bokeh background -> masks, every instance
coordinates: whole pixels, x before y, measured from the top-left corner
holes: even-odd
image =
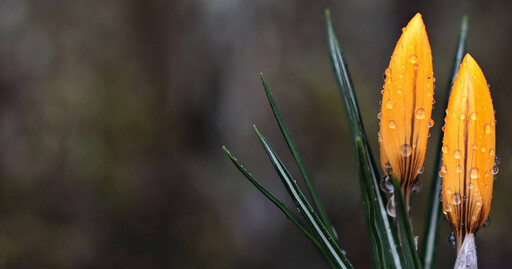
[[[491,226],[480,231],[477,240],[481,268],[508,268],[511,260],[510,214],[512,207],[511,111],[512,59],[512,2],[508,1],[352,1],[190,0],[186,1],[110,0],[44,1],[0,0],[0,268],[328,268],[326,264],[308,240],[238,172],[220,149],[225,144],[262,183],[291,205],[286,193],[253,133],[252,124],[257,124],[289,166],[293,165],[265,98],[258,75],[264,73],[297,144],[349,258],[357,268],[370,268],[369,251],[354,157],[344,110],[335,82],[327,48],[324,9],[330,8],[338,35],[353,77],[368,134],[377,153],[378,108],[383,72],[403,27],[417,11],[423,14],[432,47],[438,101],[445,94],[461,18],[469,14],[469,50],[481,66],[490,84],[496,110],[498,151],[502,158],[501,171],[495,185]],[[421,236],[433,166],[434,152],[430,147],[422,191],[413,197],[415,233]],[[439,237],[437,266],[451,269],[456,251],[447,245],[448,223],[442,222]],[[436,107],[431,142],[439,139],[443,108]]]

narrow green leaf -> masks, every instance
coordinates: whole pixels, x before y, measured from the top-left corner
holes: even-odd
[[[398,224],[398,229],[399,235],[401,239],[402,251],[406,259],[406,264],[407,268],[416,269],[416,268],[421,269],[422,265],[415,247],[414,236],[412,229],[408,212],[404,199],[400,183],[394,174],[393,174],[392,178],[394,189],[395,208],[396,214],[396,220]]]
[[[423,249],[422,255],[424,268],[429,269],[433,268],[436,248],[439,220],[442,216],[440,193],[442,180],[436,172],[434,174],[431,186],[429,207],[427,213],[427,223],[424,234]],[[458,40],[457,47],[453,63],[452,70],[451,79],[446,91],[445,98],[441,100],[441,108],[447,107],[447,105],[452,86],[456,77],[459,68],[465,54],[468,29],[468,21],[467,16],[463,16],[462,22]],[[435,171],[439,171],[442,165],[442,153],[441,149],[442,145],[442,136],[438,141]]]
[[[323,247],[314,235],[312,234],[310,229],[304,225],[290,209],[280,200],[258,182],[245,168],[230,152],[224,145],[222,148],[237,168],[249,181],[275,205],[286,215],[288,219],[292,221],[302,232],[317,248],[328,261],[330,259],[328,255],[325,251]]]
[[[337,237],[320,200],[316,190],[310,179],[298,150],[281,115],[273,98],[272,94],[269,89],[264,78],[263,74],[259,74],[270,105],[276,120],[277,121],[282,134],[285,139],[288,146],[294,158],[302,176],[306,184],[308,190],[313,200],[313,204],[314,204],[324,225],[329,228],[329,232],[333,237]]]
[[[368,199],[365,211],[366,221],[370,227],[376,227],[372,230],[369,230],[372,248],[373,258],[376,265],[380,265],[384,264],[393,268],[402,268],[401,257],[398,253],[394,237],[385,207],[385,195],[380,191],[379,184],[379,174],[370,148],[367,140],[358,105],[354,88],[337,39],[335,35],[329,11],[327,9],[326,16],[329,47],[332,62],[339,89],[344,102],[347,115],[350,123],[355,152],[359,159],[360,167],[366,167],[362,176],[366,177],[360,181],[366,185],[361,186],[364,193],[362,197]],[[389,250],[384,256],[380,254],[382,249]],[[362,148],[358,151],[358,142]],[[369,203],[373,203],[370,208]],[[383,257],[387,260],[382,261]]]
[[[386,243],[381,240],[386,237],[382,235],[382,230],[381,228],[382,222],[380,222],[378,213],[379,211],[378,204],[374,202],[377,198],[373,189],[373,184],[371,170],[366,161],[364,145],[361,138],[357,136],[356,140],[357,148],[357,156],[360,185],[362,194],[364,211],[366,219],[367,229],[369,232],[370,242],[372,249],[373,258],[376,268],[388,268],[388,264],[386,262],[386,256],[388,251],[386,247]]]
[[[288,192],[292,198],[298,209],[313,231],[334,263],[339,268],[353,268],[351,264],[335,240],[330,234],[307,200],[295,181],[282,162],[264,137],[254,125],[254,127],[257,135],[266,152],[276,171],[279,175]]]

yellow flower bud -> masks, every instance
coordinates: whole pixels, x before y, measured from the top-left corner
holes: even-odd
[[[443,212],[449,221],[456,236],[458,249],[467,234],[474,234],[481,227],[488,217],[491,208],[493,180],[495,161],[495,119],[492,101],[488,85],[482,71],[476,61],[467,53],[460,67],[450,95],[445,122],[443,145],[443,165],[439,174],[443,177],[442,199],[443,203]]]
[[[409,204],[409,194],[413,186],[414,180],[423,170],[423,166],[429,133],[429,129],[433,124],[431,117],[433,98],[434,81],[431,50],[422,16],[418,12],[405,27],[393,53],[388,67],[385,71],[385,81],[382,92],[383,96],[380,117],[380,129],[379,136],[381,165],[387,176],[391,170],[400,181],[405,194],[407,204]]]

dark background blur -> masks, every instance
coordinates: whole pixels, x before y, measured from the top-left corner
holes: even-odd
[[[290,204],[286,193],[253,133],[252,124],[256,123],[297,175],[267,103],[258,77],[259,71],[264,73],[292,133],[349,258],[358,269],[371,267],[358,182],[344,109],[335,82],[327,48],[324,9],[330,7],[338,35],[353,77],[367,130],[375,153],[378,127],[377,115],[383,73],[403,27],[416,12],[422,12],[431,43],[437,80],[437,100],[444,96],[462,14],[469,14],[469,50],[481,66],[490,84],[497,115],[497,151],[503,159],[495,186],[491,225],[478,233],[479,262],[482,268],[509,268],[512,243],[509,229],[512,204],[511,116],[512,54],[512,5],[510,1],[468,1],[458,4],[445,1],[348,1],[194,0],[184,1],[100,0],[53,1],[0,0],[0,268],[327,268],[326,264],[308,240],[238,172],[221,150],[224,143],[263,184]],[[413,198],[415,233],[421,237],[434,157],[431,143],[422,192]],[[452,268],[456,252],[447,245],[448,225],[442,221],[437,252],[439,268]],[[437,107],[431,142],[438,140],[443,108]]]

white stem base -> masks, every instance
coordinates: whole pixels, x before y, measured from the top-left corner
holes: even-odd
[[[477,255],[475,242],[475,238],[473,234],[466,235],[462,245],[457,256],[455,264],[454,269],[478,269],[477,262]]]

